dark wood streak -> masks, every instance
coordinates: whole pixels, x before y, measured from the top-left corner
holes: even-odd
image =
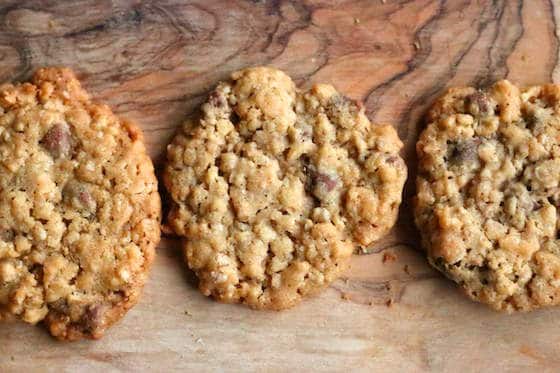
[[[106,32],[116,28],[125,26],[129,27],[130,25],[135,26],[139,25],[142,22],[143,16],[142,12],[138,9],[135,8],[128,11],[116,14],[116,15],[100,23],[85,29],[74,32],[69,33],[64,35],[66,37],[74,37],[89,33]]]
[[[512,2],[501,1],[498,9],[496,23],[496,30],[490,46],[487,51],[488,62],[485,71],[481,71],[473,81],[473,85],[483,87],[489,85],[496,80],[507,76],[508,72],[508,68],[505,62],[507,58],[514,49],[517,42],[522,37],[522,32],[517,32],[511,44],[505,49],[497,43],[498,39],[502,34],[500,29],[505,9]],[[492,51],[498,51],[499,55],[497,60],[493,62]],[[521,17],[520,9],[518,5],[518,16]],[[497,5],[499,3],[495,2],[493,3]]]
[[[410,104],[410,108],[417,107],[418,104],[432,101],[436,94],[442,91],[442,88],[446,86],[448,81],[456,75],[457,67],[466,55],[469,53],[480,37],[482,31],[487,25],[489,21],[485,20],[478,25],[476,36],[467,44],[465,48],[452,58],[449,69],[440,80],[438,79],[439,83],[437,83],[419,95],[421,96]],[[400,123],[410,123],[414,126],[413,122],[410,119],[410,111],[407,110],[399,120]],[[400,131],[400,135],[405,138],[407,137],[407,132],[410,128],[410,126],[404,126],[402,131]],[[444,10],[441,14],[445,14]]]
[[[367,113],[371,115],[377,110],[379,101],[377,98],[383,95],[388,88],[388,87],[408,74],[425,61],[431,52],[432,47],[428,37],[431,32],[424,32],[434,25],[433,24],[440,19],[443,13],[442,8],[443,4],[440,2],[439,10],[414,34],[414,40],[419,40],[420,44],[423,48],[420,53],[414,55],[412,59],[407,62],[407,70],[396,75],[369,91],[366,96],[365,101],[369,102],[371,98],[372,103],[368,107]],[[424,33],[426,36],[422,37]]]
[[[515,47],[519,41],[520,40],[522,39],[525,32],[525,29],[523,23],[522,18],[523,0],[520,0],[516,3],[518,4],[517,8],[517,12],[519,21],[520,30],[519,35],[516,39],[512,46],[511,50],[515,49]],[[504,76],[507,77],[509,74],[509,68],[506,63],[505,65],[506,69]]]
[[[18,81],[24,80],[32,71],[32,52],[28,43],[25,39],[23,40],[13,41],[10,45],[17,50],[20,60],[20,65],[21,65],[16,74],[9,78],[13,80]]]
[[[500,4],[497,0],[492,3],[498,8],[497,12],[496,27],[493,38],[491,43],[492,47],[488,48],[487,55],[488,62],[486,66],[486,71],[480,73],[478,77],[473,80],[477,86],[482,86],[491,82],[487,80],[490,80],[488,74],[492,69],[492,52],[495,48],[494,45],[495,45],[500,34],[500,26],[506,5],[503,0]]]

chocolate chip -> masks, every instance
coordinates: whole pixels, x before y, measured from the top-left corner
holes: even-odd
[[[78,194],[78,199],[81,203],[83,205],[89,207],[91,209],[95,208],[96,203],[90,193],[84,190],[85,191],[80,191]]]
[[[470,113],[475,115],[479,114],[482,115],[486,115],[491,114],[492,108],[490,99],[485,92],[478,91],[466,97],[465,103]]]
[[[82,317],[82,322],[84,326],[84,330],[93,331],[103,326],[104,322],[103,317],[106,310],[106,306],[98,304],[99,305],[91,305],[87,308]]]
[[[221,91],[214,90],[209,96],[208,102],[213,106],[219,108],[223,108],[227,106],[227,100],[223,93],[219,92]]]
[[[63,314],[68,314],[69,310],[68,304],[65,299],[61,298],[53,302],[49,303],[49,308],[54,310]]]
[[[90,213],[95,212],[97,206],[96,201],[92,195],[89,191],[86,185],[75,182],[70,182],[64,187],[63,192],[63,197],[66,203],[70,205],[83,212]]]
[[[387,158],[386,162],[392,165],[393,165],[398,162],[399,158],[399,157],[395,155],[392,155]]]
[[[305,177],[304,186],[307,193],[311,194],[315,197],[321,198],[321,196],[326,192],[328,193],[335,189],[339,183],[338,177],[330,175],[321,171],[317,170],[316,166],[312,164],[308,156],[301,156],[302,167],[302,171]]]
[[[6,228],[0,227],[0,240],[6,242],[11,242],[14,240],[15,234],[13,230],[9,228]]]
[[[330,119],[342,116],[346,113],[350,114],[351,116],[355,116],[359,112],[361,104],[355,103],[357,102],[343,95],[334,95],[330,100],[326,109],[327,115]]]
[[[305,191],[308,193],[312,193],[313,189],[313,181],[314,167],[311,165],[309,157],[307,155],[303,155],[300,159],[302,164],[302,172],[304,176],[304,181],[305,179],[304,185]]]
[[[315,174],[314,181],[317,186],[322,187],[323,187],[329,192],[336,188],[338,184],[338,179],[329,175],[325,173],[316,172]]]
[[[434,266],[442,271],[444,271],[446,267],[446,263],[447,264],[443,257],[438,257],[434,259],[433,264]]]
[[[479,159],[478,152],[478,147],[482,141],[477,138],[473,139],[455,142],[450,142],[448,145],[447,160],[453,165],[459,165],[467,163],[471,163]]]
[[[65,123],[57,123],[51,127],[44,136],[41,141],[42,146],[50,153],[52,157],[56,159],[61,158],[67,158],[71,154],[72,148],[72,138],[69,126]]]

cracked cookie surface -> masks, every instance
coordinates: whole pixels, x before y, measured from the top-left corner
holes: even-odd
[[[141,132],[137,127],[116,117],[107,106],[92,103],[71,70],[62,68],[44,68],[36,72],[31,83],[1,86],[0,92],[0,319],[19,319],[30,323],[45,322],[53,336],[62,339],[99,338],[110,325],[122,317],[137,301],[147,276],[160,235],[160,201],[152,163],[145,150]]]
[[[560,250],[558,210],[560,206],[560,88],[556,85],[537,86],[521,89],[506,81],[501,81],[486,90],[477,90],[473,88],[456,88],[449,91],[434,104],[427,117],[429,123],[417,143],[419,162],[415,216],[430,263],[459,284],[468,296],[503,311],[529,310],[544,306],[555,305],[560,302]]]
[[[234,73],[231,80],[218,85],[203,106],[200,119],[187,121],[168,147],[168,161],[163,179],[174,203],[167,222],[183,238],[187,264],[198,275],[200,291],[221,301],[244,303],[254,308],[280,309],[292,306],[304,297],[326,286],[340,275],[353,251],[358,248],[366,248],[387,232],[395,222],[407,171],[403,161],[398,154],[402,144],[392,126],[371,125],[361,106],[341,95],[331,85],[316,85],[308,91],[299,91],[287,74],[275,69],[258,66]]]

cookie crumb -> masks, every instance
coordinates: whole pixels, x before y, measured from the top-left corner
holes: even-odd
[[[189,312],[189,310],[185,310],[184,313],[184,315],[191,317],[193,316],[192,313]]]
[[[410,275],[410,272],[409,265],[405,264],[403,269],[406,274]]]
[[[418,41],[415,41],[413,45],[415,49],[415,50],[419,50],[420,49],[420,45]]]
[[[356,24],[360,24],[360,19],[356,18],[354,18],[354,23]]]
[[[386,301],[386,305],[387,307],[391,307],[393,304],[393,299],[391,298]]]
[[[173,235],[174,233],[174,232],[170,226],[166,224],[162,224],[160,227],[162,233],[168,235]]]
[[[343,292],[341,295],[341,299],[345,300],[349,300],[351,299],[349,294]]]
[[[383,255],[382,261],[384,264],[388,262],[394,262],[397,260],[397,256],[392,252],[385,252]]]

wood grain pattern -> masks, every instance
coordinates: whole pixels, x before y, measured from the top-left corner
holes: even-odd
[[[411,171],[398,226],[377,247],[374,254],[354,257],[351,272],[321,295],[283,313],[251,311],[243,307],[218,304],[203,297],[195,289],[193,276],[183,267],[176,238],[166,236],[159,248],[158,257],[141,303],[100,342],[56,343],[43,329],[21,324],[0,325],[0,372],[43,371],[166,371],[190,369],[196,371],[299,371],[322,370],[401,371],[560,370],[560,308],[506,317],[466,300],[455,287],[430,268],[421,254],[408,203],[414,191],[415,161],[414,144],[421,128],[421,117],[431,101],[447,87],[466,84],[485,85],[504,76],[522,85],[560,80],[558,25],[560,1],[535,0],[415,1],[370,0],[248,1],[150,1],[116,0],[37,1],[7,0],[0,1],[0,81],[27,79],[35,68],[45,65],[67,65],[77,70],[87,89],[97,98],[108,103],[120,114],[138,122],[145,131],[150,153],[159,167],[163,161],[166,145],[183,118],[193,113],[211,87],[234,70],[255,64],[269,64],[287,71],[302,87],[317,82],[330,82],[353,98],[363,100],[371,120],[395,124],[406,146],[403,152]]]

